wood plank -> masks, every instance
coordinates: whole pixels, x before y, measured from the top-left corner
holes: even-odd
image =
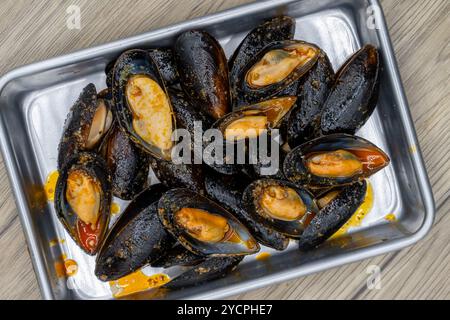
[[[450,132],[448,128],[450,117],[448,84],[450,79],[449,59],[450,55],[450,4],[447,0],[429,1],[382,0],[382,4],[386,17],[418,136],[433,189],[438,210],[435,225],[430,234],[422,241],[410,248],[345,266],[278,285],[271,286],[236,296],[230,299],[349,299],[450,298],[449,287],[450,246],[449,242],[450,212]],[[245,0],[183,0],[124,1],[76,0],[69,2],[80,6],[82,11],[81,30],[69,30],[66,26],[66,10],[70,3],[58,1],[28,0],[7,0],[2,2],[0,14],[0,38],[2,42],[0,49],[0,74],[19,66],[129,36],[174,23],[250,2]],[[0,299],[36,299],[40,296],[3,162],[0,161],[0,269],[4,271],[0,281]],[[366,284],[367,277],[366,268],[371,265],[377,265],[382,267],[382,286],[380,290],[368,290]]]

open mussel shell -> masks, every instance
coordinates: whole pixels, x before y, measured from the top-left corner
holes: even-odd
[[[109,101],[104,96],[97,96],[96,88],[94,84],[88,84],[82,91],[78,99],[71,108],[64,125],[63,133],[58,148],[58,169],[61,169],[69,158],[76,153],[83,151],[95,150],[101,142],[103,137],[107,132],[112,124],[113,118]]]
[[[232,213],[241,223],[245,225],[258,242],[266,246],[280,251],[286,249],[289,243],[289,239],[281,233],[276,231],[272,228],[265,225],[248,213],[242,201],[242,196],[247,186],[251,183],[251,179],[247,178],[242,175],[222,175],[218,173],[211,173],[206,175],[205,180],[205,185],[207,196],[221,204],[226,209]]]
[[[378,99],[380,80],[380,63],[378,49],[371,45],[367,45],[358,51],[341,67],[336,76],[336,81],[324,105],[321,121],[321,127],[323,134],[342,133],[354,134],[358,129],[364,125],[375,109]]]
[[[173,246],[174,242],[173,238],[164,229],[159,220],[157,212],[157,203],[162,194],[168,189],[162,185],[158,184],[150,187],[137,196],[128,206],[110,230],[99,252],[96,261],[95,274],[101,281],[110,281],[118,279],[137,270],[142,267],[159,259],[168,250]]]
[[[286,132],[287,141],[290,147],[294,148],[321,135],[321,127],[320,123],[321,119],[322,109],[334,82],[334,73],[333,68],[325,52],[321,51],[319,55],[317,63],[312,67],[308,73],[299,80],[298,87],[297,103],[295,108],[290,113],[287,125]]]
[[[320,48],[313,44],[297,40],[287,40],[273,43],[267,46],[251,59],[239,75],[239,80],[237,88],[237,96],[245,103],[254,103],[278,94],[293,84],[310,70],[317,61],[321,51]]]
[[[180,85],[189,97],[193,105],[208,113],[213,119],[218,119],[230,111],[230,96],[228,67],[226,57],[224,52],[218,41],[211,35],[204,31],[194,30],[183,32],[177,39],[174,46],[174,53],[180,77]]]
[[[103,154],[111,173],[112,181],[112,191],[114,196],[126,200],[131,200],[145,188],[148,178],[150,158],[148,154],[136,146],[135,144],[122,129],[115,125],[108,134],[103,143],[101,149],[101,153]]]
[[[243,193],[243,202],[248,212],[255,220],[259,220],[267,226],[294,239],[300,237],[302,233],[311,220],[318,213],[318,208],[312,195],[305,189],[286,181],[271,179],[260,179],[250,184]]]
[[[209,257],[204,261],[178,276],[163,286],[162,288],[174,290],[195,286],[203,284],[206,282],[225,277],[228,273],[232,272],[243,259],[243,256],[232,256],[230,257]]]
[[[249,32],[237,48],[229,60],[231,90],[233,97],[233,101],[237,101],[237,87],[239,79],[239,75],[242,70],[255,55],[266,46],[274,42],[285,40],[292,40],[295,33],[295,21],[293,18],[286,16],[279,16],[264,22]]]
[[[259,246],[248,230],[230,213],[216,203],[201,195],[187,189],[174,189],[165,193],[159,201],[158,210],[159,216],[162,223],[169,232],[186,248],[196,254],[210,256],[221,256],[244,255],[252,254],[259,251]]]
[[[125,131],[136,144],[144,150],[155,157],[168,160],[170,158],[173,145],[172,134],[176,127],[176,123],[171,104],[165,85],[157,66],[147,51],[135,49],[124,52],[117,60],[114,69],[112,94],[113,92],[115,115],[121,128]]]
[[[299,248],[302,250],[310,250],[324,242],[343,226],[351,217],[361,205],[364,201],[367,189],[367,182],[364,180],[342,187],[339,189],[331,191],[329,195],[325,194],[321,199],[318,199],[318,203],[322,203],[323,207],[315,217],[311,221],[299,239]]]
[[[372,175],[387,166],[390,161],[389,157],[379,148],[370,142],[362,138],[346,134],[333,134],[312,140],[292,150],[286,157],[284,161],[283,168],[286,178],[299,185],[304,185],[316,187],[324,187],[352,183]]]
[[[90,255],[94,255],[103,241],[107,230],[110,216],[111,194],[111,179],[104,160],[95,154],[88,152],[81,152],[71,157],[61,170],[56,186],[54,204],[57,215],[59,219],[69,234],[81,249]]]

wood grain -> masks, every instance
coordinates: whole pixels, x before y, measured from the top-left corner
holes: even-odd
[[[448,89],[450,77],[450,4],[447,0],[427,1],[383,0],[382,4],[386,17],[418,136],[436,200],[437,214],[434,228],[426,238],[411,248],[316,274],[278,285],[271,286],[236,296],[231,299],[450,299],[450,240],[449,236],[450,222],[450,132],[448,128],[450,121],[450,98]],[[2,2],[0,14],[0,75],[19,66],[147,31],[152,29],[250,2],[245,0],[185,0],[181,2],[176,0],[130,1],[109,0],[82,1],[7,0]],[[0,161],[0,268],[2,272],[0,278],[0,299],[39,299],[40,295],[4,166]],[[382,267],[382,285],[380,290],[368,290],[366,284],[366,268],[373,263]],[[66,8],[73,4],[79,5],[82,13],[81,30],[69,30],[66,26]]]

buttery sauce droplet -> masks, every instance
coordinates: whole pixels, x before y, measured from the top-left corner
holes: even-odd
[[[50,201],[54,201],[54,197],[56,185],[59,176],[59,172],[57,170],[50,172],[49,175],[48,174],[44,188],[47,200]]]
[[[163,274],[154,274],[150,276],[145,275],[140,269],[138,271],[117,280],[109,282],[114,298],[119,298],[135,293],[158,287],[163,285],[170,281],[169,275]]]
[[[384,218],[386,220],[391,222],[395,222],[397,219],[394,213],[389,213],[391,214],[387,214]]]
[[[370,212],[373,207],[374,200],[373,189],[370,183],[367,180],[367,189],[364,201],[347,222],[334,234],[329,239],[334,239],[346,234],[350,228],[352,228],[360,226],[365,216]]]
[[[59,244],[59,243],[62,244],[65,242],[65,239],[53,239],[49,241],[49,246],[52,247],[53,247]]]
[[[62,254],[60,257],[54,264],[55,269],[57,277],[61,278],[64,277],[70,277],[75,275],[78,271],[78,265],[76,261],[72,259],[67,259],[67,258],[66,254]]]
[[[115,202],[113,202],[111,206],[111,214],[114,215],[119,214],[121,209],[119,204]]]
[[[65,272],[66,276],[70,277],[75,275],[76,274],[78,270],[78,266],[77,262],[71,259],[66,259],[64,262]]]
[[[271,254],[267,252],[262,252],[258,254],[255,259],[259,261],[263,261],[268,260],[271,256]]]

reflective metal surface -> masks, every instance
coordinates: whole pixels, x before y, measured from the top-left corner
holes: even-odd
[[[90,82],[96,83],[98,91],[106,86],[103,71],[106,64],[124,50],[133,47],[158,47],[170,45],[177,34],[186,29],[199,28],[205,29],[217,37],[229,56],[249,30],[265,19],[280,14],[290,15],[298,21],[296,38],[316,43],[326,51],[336,69],[364,43],[373,43],[380,48],[384,65],[380,98],[376,112],[357,134],[370,140],[388,153],[392,161],[390,166],[369,179],[374,191],[374,207],[359,227],[351,229],[347,237],[330,241],[319,249],[305,254],[298,251],[294,242],[284,253],[262,248],[272,254],[268,260],[259,261],[253,256],[247,257],[234,273],[223,279],[190,289],[158,295],[153,292],[138,294],[134,298],[218,298],[297,277],[402,248],[415,243],[429,231],[434,217],[434,203],[410,116],[383,16],[376,21],[376,28],[372,28],[369,5],[378,5],[376,1],[354,0],[305,0],[300,1],[262,1],[101,46],[16,69],[0,79],[0,140],[4,158],[34,265],[44,299],[95,299],[112,297],[109,285],[96,279],[93,272],[94,258],[83,254],[68,236],[56,219],[52,203],[46,203],[43,188],[47,175],[56,168],[57,146],[66,114],[84,86]],[[55,263],[62,253],[78,262],[79,272],[67,280],[56,276]],[[65,242],[52,246],[48,245],[51,240],[64,238]],[[151,274],[162,270],[146,268],[144,272]],[[389,214],[395,214],[395,222],[384,218]],[[122,210],[127,204],[121,203]]]

